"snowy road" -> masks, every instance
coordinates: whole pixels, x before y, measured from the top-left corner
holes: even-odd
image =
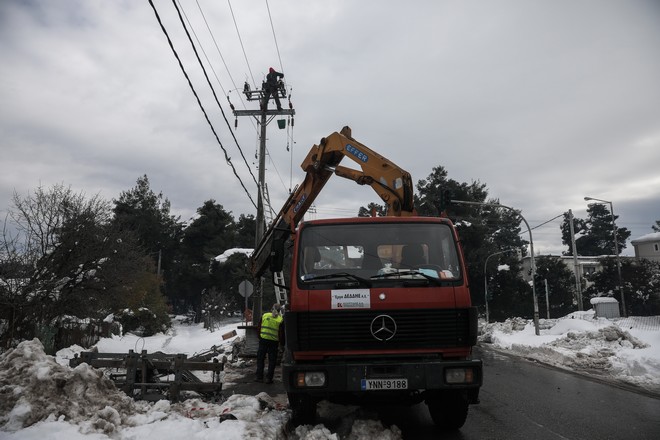
[[[418,405],[410,409],[396,408],[382,411],[380,415],[384,425],[395,424],[401,429],[404,439],[429,439],[434,438],[470,440],[485,439],[530,440],[582,439],[587,440],[620,439],[655,440],[660,432],[660,398],[637,393],[568,372],[544,366],[515,357],[508,356],[486,349],[480,349],[478,354],[484,361],[485,378],[480,396],[481,404],[471,406],[465,426],[458,432],[453,434],[441,433],[434,428],[424,405]]]

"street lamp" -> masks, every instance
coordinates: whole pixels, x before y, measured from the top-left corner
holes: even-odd
[[[484,266],[484,290],[485,300],[486,318],[486,322],[489,323],[489,316],[488,295],[487,272],[487,268],[488,260],[493,256],[514,251],[517,249],[509,249],[502,251],[498,252],[488,255],[485,261]]]
[[[615,223],[615,219],[613,207],[613,203],[610,201],[589,197],[584,197],[584,201],[593,201],[611,205],[610,206],[610,210],[612,222],[614,244],[615,248],[615,254],[617,267],[618,285],[621,296],[621,300],[623,312],[623,316],[627,317],[624,293],[622,285],[621,266],[618,245],[617,229]]]
[[[471,201],[451,200],[450,203],[453,204],[474,205],[479,206],[487,206],[508,209],[517,213],[520,217],[527,227],[529,233],[530,243],[531,262],[532,280],[533,305],[534,309],[534,316],[533,314],[536,336],[540,335],[539,318],[538,301],[535,288],[536,269],[535,265],[533,241],[532,234],[532,230],[525,218],[521,214],[520,212],[510,207],[500,204],[476,202]]]

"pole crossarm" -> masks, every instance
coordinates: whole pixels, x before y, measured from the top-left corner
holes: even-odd
[[[517,213],[525,224],[529,232],[531,260],[532,282],[532,289],[533,297],[535,334],[540,336],[539,320],[538,299],[537,299],[535,286],[536,272],[533,243],[532,231],[529,224],[519,211],[511,207],[499,204],[468,201],[456,200],[451,200],[450,204],[458,204],[478,206],[484,206],[508,209]]]
[[[295,116],[295,109],[289,109],[275,110],[277,109],[263,111],[263,110],[256,109],[254,110],[233,110],[234,116],[259,116],[265,113],[267,115],[284,115]]]

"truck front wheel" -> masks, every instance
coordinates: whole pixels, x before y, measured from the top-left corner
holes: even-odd
[[[316,401],[306,394],[300,393],[287,393],[289,402],[289,406],[292,411],[292,421],[294,425],[313,424],[316,414]]]
[[[468,412],[468,403],[467,396],[462,392],[447,392],[433,395],[432,397],[427,398],[426,402],[431,416],[435,424],[440,428],[446,430],[455,430],[461,428],[464,424],[466,420]]]

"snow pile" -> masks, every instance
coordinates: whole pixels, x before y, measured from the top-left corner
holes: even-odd
[[[13,431],[30,426],[49,417],[63,418],[74,423],[84,422],[86,431],[116,432],[118,426],[127,422],[129,417],[137,411],[134,402],[122,392],[116,389],[113,382],[103,377],[102,373],[84,364],[72,369],[58,364],[53,357],[45,354],[41,342],[37,339],[20,343],[17,347],[3,354],[0,358],[0,423],[4,429]]]
[[[402,433],[396,426],[392,426],[390,429],[384,428],[380,421],[367,419],[369,420],[354,420],[350,428],[350,432],[346,437],[340,436],[336,433],[332,433],[328,428],[321,424],[315,426],[307,425],[298,426],[293,433],[293,437],[302,440],[337,440],[341,439],[352,440],[368,439],[391,440],[398,440],[402,439]]]
[[[652,391],[660,392],[660,333],[658,328],[635,329],[634,320],[594,318],[592,310],[588,312],[577,312],[560,319],[540,320],[540,336],[535,334],[534,324],[531,320],[511,319],[501,323],[491,323],[483,326],[480,341],[510,353],[562,368],[584,372],[642,387]],[[621,329],[622,322],[633,328]]]
[[[212,403],[196,399],[175,403],[163,400],[154,403],[131,400],[100,372],[84,364],[73,369],[68,366],[68,360],[84,349],[74,346],[58,351],[57,358],[46,355],[40,342],[35,340],[25,342],[0,356],[0,437],[4,440],[30,440],[46,438],[50,440],[133,440],[139,438],[165,438],[169,440],[244,439],[298,439],[302,440],[382,438],[392,440],[401,439],[401,433],[396,426],[385,428],[378,420],[366,419],[358,407],[320,404],[320,414],[327,407],[327,412],[341,415],[341,432],[333,433],[323,424],[300,426],[293,432],[286,431],[292,413],[287,408],[285,395],[270,396],[262,392],[255,396],[235,394],[228,397],[224,402]],[[213,332],[207,330],[200,324],[187,325],[182,317],[175,317],[172,328],[166,333],[144,338],[131,334],[103,339],[96,346],[101,352],[126,352],[130,349],[182,353],[190,356],[214,346],[221,352],[229,353],[237,338],[221,339],[223,335],[235,330],[242,336],[243,331],[237,329],[240,320],[228,320],[226,325]],[[232,356],[224,383],[229,379],[238,380],[238,373],[231,374],[232,369],[240,370],[246,361]]]
[[[136,402],[117,389],[112,381],[104,377],[101,372],[83,364],[73,369],[58,363],[55,358],[44,353],[42,344],[36,339],[23,342],[0,357],[0,430],[15,434],[17,438],[33,438],[31,433],[39,433],[39,438],[74,438],[78,436],[89,436],[97,438],[150,438],[155,437],[187,439],[195,432],[199,438],[246,438],[269,439],[284,438],[284,428],[290,416],[266,392],[255,396],[232,395],[222,404],[207,403],[194,398],[174,405],[164,399],[155,403]]]

